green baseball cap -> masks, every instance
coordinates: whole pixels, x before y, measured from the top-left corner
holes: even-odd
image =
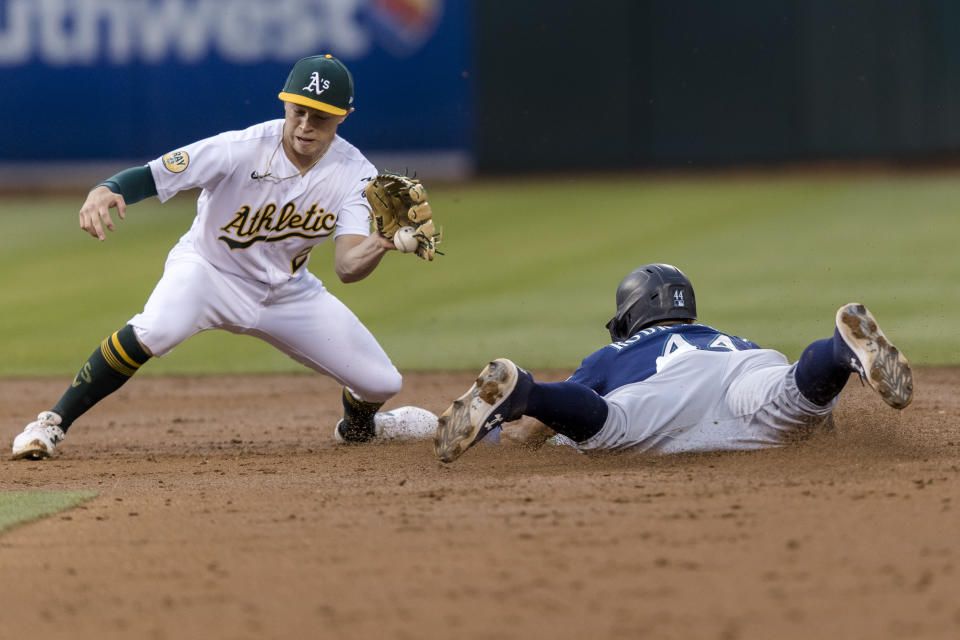
[[[337,115],[344,115],[351,109],[353,101],[353,79],[351,74],[343,63],[331,55],[326,54],[302,58],[293,67],[279,96],[281,100],[312,108]]]

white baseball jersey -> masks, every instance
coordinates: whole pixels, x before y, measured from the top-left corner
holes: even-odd
[[[337,135],[320,161],[303,176],[287,157],[280,144],[284,120],[277,119],[252,126],[242,131],[230,131],[193,143],[149,163],[161,203],[181,191],[200,187],[202,191],[197,202],[197,215],[189,232],[197,252],[218,269],[265,283],[278,284],[288,279],[307,264],[311,248],[333,235],[349,234],[370,235],[370,208],[362,192],[367,180],[376,175],[376,168],[355,148]]]
[[[159,357],[199,331],[218,329],[259,337],[304,365],[336,379],[362,401],[383,402],[398,392],[403,380],[389,358],[360,320],[323,286],[322,282],[305,267],[312,248],[330,237],[345,234],[370,235],[370,209],[362,192],[367,180],[377,171],[351,144],[336,136],[321,160],[302,177],[281,148],[282,120],[274,120],[196,142],[148,163],[162,202],[182,190],[201,187],[194,223],[168,255],[163,274],[142,311],[130,320],[140,342]]]

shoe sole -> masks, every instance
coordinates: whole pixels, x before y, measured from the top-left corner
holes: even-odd
[[[837,313],[836,324],[843,339],[859,360],[863,368],[861,375],[889,406],[898,409],[903,409],[911,403],[913,396],[912,372],[906,359],[894,345],[884,335],[871,313],[861,304],[851,303],[840,308]]]
[[[494,428],[503,423],[502,419],[487,420],[515,388],[518,378],[518,369],[505,359],[498,359],[488,364],[480,373],[472,387],[452,404],[439,418],[434,443],[436,456],[443,462],[449,463],[457,459],[468,449],[481,440]]]
[[[11,459],[15,460],[22,459],[42,460],[50,458],[52,454],[50,452],[47,448],[46,444],[39,440],[33,440],[26,446],[28,447],[13,454]]]

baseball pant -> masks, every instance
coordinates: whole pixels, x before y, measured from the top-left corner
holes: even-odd
[[[581,450],[624,449],[669,453],[726,450],[750,450],[781,446],[809,434],[811,429],[831,424],[829,417],[838,399],[824,406],[815,405],[801,395],[795,383],[793,369],[784,356],[772,349],[727,352],[691,351],[675,358],[659,372],[644,381],[623,386],[604,396],[610,411],[600,432],[576,446]]]
[[[402,377],[371,333],[349,309],[323,286],[322,282],[306,269],[280,285],[268,285],[218,270],[197,253],[188,239],[182,239],[168,255],[163,274],[141,312],[130,320],[138,338],[155,356],[162,356],[196,333],[214,328],[259,337],[303,365],[333,378],[349,389],[355,397],[366,402],[384,402],[401,390]]]

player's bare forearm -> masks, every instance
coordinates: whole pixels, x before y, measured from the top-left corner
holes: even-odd
[[[104,229],[112,231],[116,228],[110,216],[110,209],[115,207],[120,219],[125,219],[126,204],[122,195],[113,192],[105,186],[101,185],[91,190],[79,212],[79,224],[82,229],[101,241],[105,240],[106,235]]]
[[[519,420],[504,424],[502,428],[502,434],[505,439],[514,443],[536,448],[544,444],[548,439],[557,434],[554,430],[538,420],[529,416],[525,416]]]
[[[395,249],[393,243],[378,233],[374,233],[368,236],[346,235],[338,237],[336,241],[335,260],[335,271],[340,280],[345,283],[355,282],[363,279],[374,271],[387,251]]]

